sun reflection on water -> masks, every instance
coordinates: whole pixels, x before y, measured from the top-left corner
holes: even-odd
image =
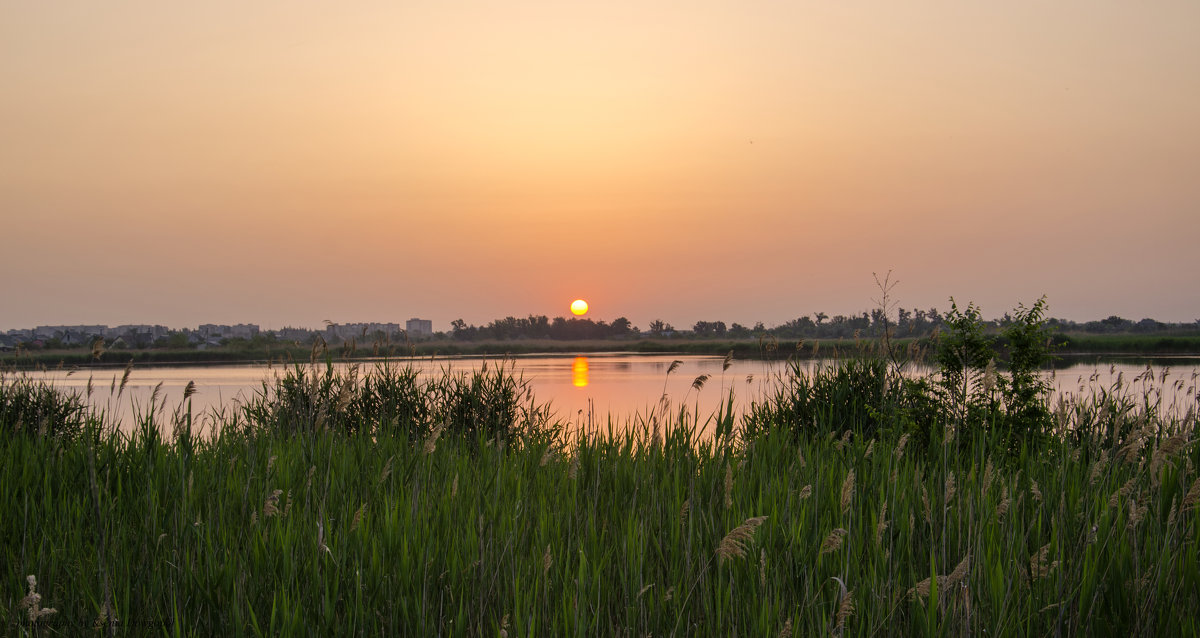
[[[583,356],[577,356],[572,363],[572,384],[576,387],[584,387],[588,386],[589,380],[589,369],[588,358]]]

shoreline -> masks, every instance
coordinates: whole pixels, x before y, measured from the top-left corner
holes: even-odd
[[[105,351],[98,359],[87,349],[9,352],[0,354],[0,370],[30,370],[42,368],[76,368],[99,369],[124,367],[131,364],[169,367],[244,364],[249,365],[286,364],[323,361],[327,359],[346,362],[435,357],[450,358],[543,356],[596,354],[732,356],[736,358],[757,360],[816,359],[861,354],[878,354],[880,350],[878,339],[792,339],[786,340],[744,339],[738,340],[696,339],[582,340],[578,341],[532,340],[464,342],[452,341],[424,342],[402,346],[393,344],[386,347],[356,348],[342,345],[318,349],[308,346],[221,347],[204,350],[155,348]],[[1054,356],[1076,363],[1081,359],[1095,358],[1098,364],[1129,358],[1150,360],[1164,366],[1181,359],[1200,359],[1200,336],[1120,335],[1062,335],[1062,344]],[[893,340],[893,348],[906,355],[910,350],[929,350],[933,344],[929,338],[901,338]]]

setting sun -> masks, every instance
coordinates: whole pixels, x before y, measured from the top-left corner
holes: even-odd
[[[576,299],[571,303],[570,308],[572,313],[577,316],[585,315],[588,311],[588,303],[582,299]]]

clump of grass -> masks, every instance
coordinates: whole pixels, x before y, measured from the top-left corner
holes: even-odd
[[[25,375],[0,371],[0,430],[6,435],[19,434],[69,439],[81,434],[93,412],[88,406],[85,397],[77,392],[68,392],[55,387],[47,381],[40,379],[33,379]]]
[[[501,440],[538,437],[554,431],[556,424],[548,407],[536,403],[527,383],[504,362],[468,372],[456,372],[444,367],[441,374],[423,378],[415,367],[384,361],[363,372],[358,363],[342,369],[328,361],[323,365],[295,365],[267,382],[241,407],[238,424],[283,433],[338,431],[353,434],[406,436],[412,440],[427,439],[434,432],[468,439]]]

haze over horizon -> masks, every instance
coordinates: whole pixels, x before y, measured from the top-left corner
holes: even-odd
[[[500,3],[364,2],[343,8],[308,1],[251,5],[220,0],[195,6],[123,1],[103,5],[15,2],[0,9],[0,217],[5,275],[0,330],[38,325],[256,323],[265,328],[428,318],[442,331],[456,318],[478,325],[509,315],[566,316],[571,299],[585,298],[597,320],[626,316],[639,328],[658,318],[684,328],[699,320],[777,324],[812,313],[851,314],[870,309],[879,294],[871,275],[893,272],[897,305],[925,309],[975,301],[990,318],[1047,295],[1052,316],[1084,321],[1115,315],[1182,323],[1200,319],[1200,252],[1195,247],[1200,208],[1200,3],[1174,0],[1139,6],[1114,1],[992,4],[612,2],[594,6],[527,0]]]

